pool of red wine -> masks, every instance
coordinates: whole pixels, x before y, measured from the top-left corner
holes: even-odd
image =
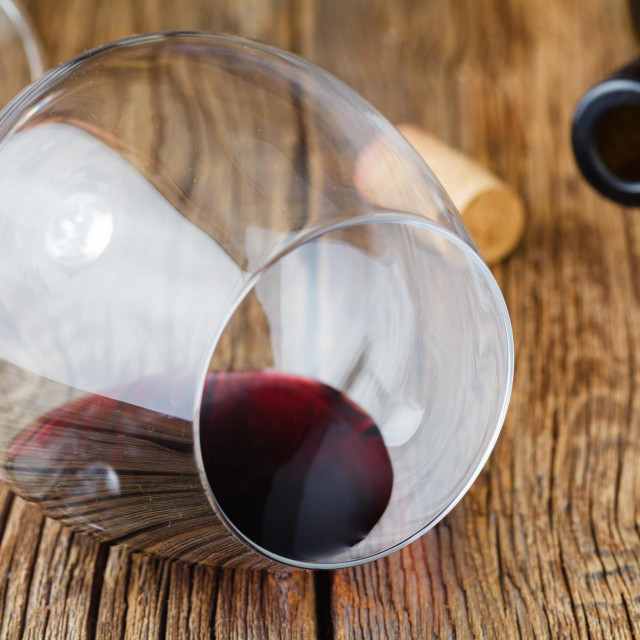
[[[306,378],[269,372],[210,373],[205,384],[200,421],[202,455],[206,474],[217,503],[230,522],[250,540],[266,550],[288,559],[303,561],[319,561],[343,552],[364,539],[382,516],[390,499],[393,480],[391,461],[379,429],[364,411],[334,388]]]

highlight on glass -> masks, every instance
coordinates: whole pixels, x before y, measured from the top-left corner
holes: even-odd
[[[0,474],[15,492],[72,526],[144,551],[209,564],[263,568],[278,563],[308,568],[334,568],[367,562],[402,547],[437,523],[466,492],[488,457],[504,419],[512,384],[513,346],[509,318],[500,290],[440,185],[409,144],[380,114],[335,78],[289,53],[240,38],[189,33],[167,33],[130,38],[93,50],[52,71],[24,91],[0,115]],[[378,161],[390,168],[378,185],[367,179]]]

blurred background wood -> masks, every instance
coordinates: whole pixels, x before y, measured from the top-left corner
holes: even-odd
[[[604,201],[580,179],[569,149],[569,127],[573,107],[584,90],[638,52],[627,0],[396,0],[321,2],[317,0],[25,0],[53,65],[91,46],[133,33],[167,29],[202,29],[243,34],[298,52],[344,79],[394,122],[417,122],[478,160],[521,192],[530,215],[523,245],[495,273],[505,293],[514,325],[517,365],[512,405],[499,443],[478,481],[448,518],[420,541],[378,563],[329,574],[248,572],[208,569],[143,557],[69,532],[4,490],[0,491],[0,638],[407,638],[528,637],[619,638],[640,636],[640,420],[638,351],[640,346],[640,214]]]

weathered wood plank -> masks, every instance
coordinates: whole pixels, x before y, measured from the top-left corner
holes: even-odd
[[[339,5],[306,0],[298,16],[303,53],[352,85],[394,122],[414,120],[489,166],[524,193],[531,215],[524,246],[496,272],[510,306],[516,342],[516,380],[510,413],[495,453],[471,492],[441,526],[401,554],[371,566],[337,573],[333,580],[333,624],[337,637],[378,637],[382,634],[452,637],[629,637],[638,627],[638,566],[637,497],[638,477],[636,377],[637,313],[637,215],[600,199],[579,178],[569,147],[570,118],[578,97],[591,84],[637,52],[626,1],[533,3],[520,0],[478,2],[344,2]]]
[[[638,350],[640,346],[640,221],[635,213],[602,201],[581,182],[571,156],[568,135],[571,111],[582,90],[637,51],[625,0],[562,0],[555,2],[446,0],[383,2],[299,0],[252,3],[156,0],[97,2],[82,0],[29,0],[26,4],[39,28],[50,62],[55,64],[86,48],[133,32],[185,28],[234,32],[295,49],[347,81],[393,121],[416,121],[486,164],[524,193],[531,216],[524,246],[496,272],[510,307],[517,346],[517,369],[512,408],[495,453],[470,493],[441,526],[402,552],[372,565],[331,575],[317,584],[331,583],[331,599],[320,598],[336,638],[406,637],[574,637],[614,638],[640,635],[638,500],[640,493],[640,422]],[[3,490],[0,494],[0,638],[14,638],[140,638],[315,637],[317,629],[315,584],[309,573],[271,574],[183,566],[111,549],[65,530]]]
[[[162,560],[148,558],[135,553],[132,557],[127,598],[128,605],[125,626],[125,639],[148,639],[164,637],[169,584],[170,564]]]
[[[0,561],[0,575],[11,576],[0,588],[6,590],[5,601],[12,606],[4,608],[0,620],[11,637],[19,637],[27,621],[29,637],[38,638],[94,637],[101,638],[213,638],[216,608],[230,607],[238,618],[237,624],[245,624],[244,590],[230,591],[215,569],[177,564],[131,553],[119,547],[104,548],[47,520],[17,499],[8,515]],[[241,33],[285,47],[290,47],[290,0],[274,0],[252,7],[243,3],[175,2],[171,0],[144,0],[134,3],[122,0],[107,3],[30,0],[26,4],[40,32],[50,64],[56,64],[92,46],[134,33],[179,29],[190,29]],[[286,623],[290,637],[315,637],[315,598],[312,574],[297,572],[280,579],[272,575],[264,584],[265,596],[257,595],[268,604],[263,628],[274,634]],[[78,581],[79,576],[71,565],[73,558],[81,558],[85,573],[85,584]],[[23,525],[29,526],[32,535],[18,539],[16,532]],[[8,510],[11,500],[5,490],[0,514]],[[78,589],[83,593],[82,608],[78,609]],[[247,574],[242,572],[237,580],[244,581]],[[74,615],[77,630],[70,627]]]
[[[174,564],[171,571],[170,588],[168,606],[166,636],[167,640],[179,640],[186,637],[205,640],[212,637],[213,623],[218,585],[218,570],[213,568],[200,566],[190,567],[185,564]]]
[[[96,626],[96,637],[105,640],[118,640],[123,637],[126,616],[128,605],[127,590],[131,560],[129,552],[122,547],[116,546],[109,549],[108,556],[104,570],[102,586],[99,597]]]
[[[43,521],[42,515],[22,500],[15,498],[5,524],[0,547],[0,601],[2,608],[1,613],[0,638],[21,638],[23,628],[29,588]]]
[[[71,532],[57,522],[46,519],[41,534],[35,564],[33,568],[23,638],[64,638],[83,639],[92,638],[95,624],[93,605],[93,599],[101,585],[104,551],[95,540]]]
[[[264,638],[275,638],[288,640],[313,638],[317,636],[317,630],[315,614],[315,596],[310,572],[292,571],[275,572],[237,571],[222,570],[221,574],[216,613],[215,638],[231,638],[241,640],[258,640]]]

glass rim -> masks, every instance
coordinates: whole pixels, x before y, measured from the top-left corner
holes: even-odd
[[[231,534],[242,542],[253,551],[281,565],[310,570],[329,570],[354,567],[383,558],[403,548],[421,537],[445,517],[465,495],[484,467],[499,436],[506,417],[513,385],[515,357],[512,327],[506,303],[496,280],[487,264],[477,250],[454,232],[420,215],[403,212],[377,211],[372,212],[309,228],[293,236],[293,240],[268,259],[253,272],[245,285],[230,305],[211,345],[196,387],[194,402],[196,409],[192,423],[193,448],[198,475],[208,500],[216,515]],[[476,459],[468,468],[458,487],[452,500],[423,526],[414,533],[387,549],[357,559],[332,562],[312,562],[283,557],[257,544],[238,529],[219,506],[206,475],[200,441],[200,413],[206,378],[213,355],[221,337],[240,305],[255,288],[266,271],[286,256],[306,244],[336,231],[363,225],[380,224],[406,224],[434,233],[458,248],[480,269],[498,307],[502,320],[507,349],[507,379],[503,389],[502,398],[498,419],[488,428],[476,455]]]

